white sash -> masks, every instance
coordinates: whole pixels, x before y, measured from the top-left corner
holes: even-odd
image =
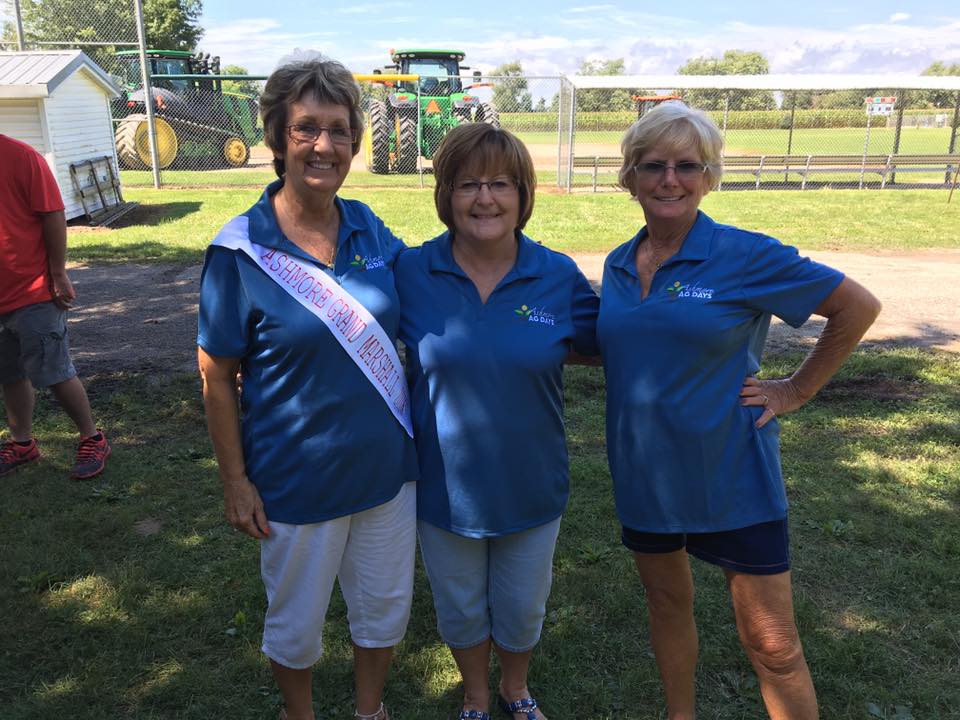
[[[379,393],[409,436],[413,437],[408,391],[399,357],[393,344],[374,316],[344,288],[317,268],[275,249],[264,247],[250,241],[248,233],[248,217],[238,216],[229,222],[212,241],[213,245],[242,251],[255,261],[262,270],[304,308],[320,319]]]

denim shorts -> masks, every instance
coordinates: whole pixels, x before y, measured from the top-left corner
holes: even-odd
[[[4,314],[0,315],[0,384],[12,384],[28,378],[35,387],[49,387],[70,379],[77,374],[70,357],[67,334],[66,311],[59,308],[52,302],[43,302],[25,306]]]
[[[500,647],[510,652],[524,652],[533,648],[539,640],[545,615],[545,608],[552,581],[552,562],[560,525],[560,519],[523,531],[499,537],[473,538],[458,535],[421,521],[417,523],[423,561],[432,590],[440,635],[450,648],[461,649],[475,646],[490,638]]]
[[[635,552],[656,554],[673,552],[685,548],[688,553],[706,562],[735,571],[755,575],[771,575],[785,572],[790,569],[789,538],[787,520],[786,518],[727,531],[704,533],[649,533],[622,527],[622,542],[629,549]]]

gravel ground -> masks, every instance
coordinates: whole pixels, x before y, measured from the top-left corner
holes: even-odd
[[[157,264],[92,265],[72,264],[69,270],[79,296],[70,317],[70,335],[74,359],[82,376],[123,371],[162,373],[195,370],[196,313],[200,267]],[[884,303],[883,313],[865,337],[868,343],[929,347],[960,353],[960,249],[902,254],[873,254],[822,252],[811,253],[812,258],[840,269],[870,288]],[[809,345],[823,326],[823,319],[815,318],[798,331],[775,320],[767,346],[772,349],[787,349]],[[599,284],[604,256],[600,254],[573,255],[588,278]]]

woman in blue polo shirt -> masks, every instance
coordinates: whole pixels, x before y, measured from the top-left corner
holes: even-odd
[[[638,120],[625,134],[620,182],[642,206],[646,223],[636,236],[609,254],[604,269],[598,335],[607,381],[607,447],[623,542],[633,553],[647,596],[650,633],[671,719],[694,718],[694,676],[698,643],[693,614],[693,589],[688,554],[723,568],[729,585],[740,638],[757,674],[771,718],[816,718],[818,705],[793,618],[787,531],[787,504],[780,466],[777,416],[800,408],[833,375],[879,313],[879,302],[866,290],[837,271],[800,257],[797,251],[763,235],[716,223],[698,209],[701,199],[718,184],[721,170],[722,137],[707,115],[679,103],[665,103]],[[772,314],[797,327],[813,313],[828,318],[815,348],[789,379],[763,380],[755,378]]]
[[[365,205],[336,196],[361,142],[363,121],[358,88],[351,73],[337,62],[321,58],[299,60],[282,66],[269,77],[260,100],[264,129],[279,180],[268,186],[257,204],[223,228],[207,252],[201,283],[198,344],[207,420],[219,466],[227,519],[236,529],[260,540],[261,572],[268,598],[262,649],[269,658],[285,704],[280,717],[289,720],[313,719],[311,669],[322,653],[322,629],[335,578],[344,594],[354,651],[357,718],[387,720],[381,697],[393,647],[403,637],[410,611],[415,550],[415,448],[399,417],[381,392],[390,370],[386,358],[393,352],[399,316],[392,266],[403,245]],[[379,330],[382,343],[372,336],[361,344],[360,337]],[[238,368],[243,378],[239,407],[237,395]],[[352,341],[362,348],[347,352]],[[399,372],[393,383],[405,384]]]
[[[551,581],[552,557],[568,492],[568,467],[563,416],[562,366],[572,350],[581,355],[596,355],[595,330],[598,298],[573,261],[530,240],[521,231],[534,209],[535,172],[527,149],[509,132],[481,123],[461,126],[449,133],[434,159],[436,210],[449,231],[398,258],[395,269],[401,304],[400,336],[407,347],[407,366],[421,475],[418,485],[418,529],[424,562],[433,593],[440,634],[451,650],[465,683],[460,718],[488,718],[491,645],[502,667],[497,704],[516,718],[544,719],[526,685],[531,651],[539,640]]]

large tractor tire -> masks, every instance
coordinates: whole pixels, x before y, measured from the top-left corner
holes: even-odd
[[[417,161],[420,155],[417,128],[417,115],[401,113],[397,116],[396,125],[397,148],[396,153],[396,172],[401,173],[413,173],[417,171]]]
[[[481,103],[477,113],[476,121],[492,125],[498,128],[500,127],[500,119],[498,109],[491,103]]]
[[[371,172],[377,174],[385,174],[389,172],[390,148],[390,121],[386,104],[381,101],[375,100],[370,103],[368,128],[365,134],[365,158],[367,169]]]
[[[229,136],[224,142],[222,146],[222,157],[227,166],[234,168],[239,168],[244,166],[248,163],[250,156],[250,149],[245,140],[237,136]]]
[[[145,114],[134,114],[128,116],[121,121],[116,130],[115,137],[118,158],[123,167],[133,169],[144,169],[152,167],[147,119]],[[173,163],[179,151],[179,142],[174,128],[164,118],[154,117],[157,136],[158,164],[160,169],[165,169]]]

